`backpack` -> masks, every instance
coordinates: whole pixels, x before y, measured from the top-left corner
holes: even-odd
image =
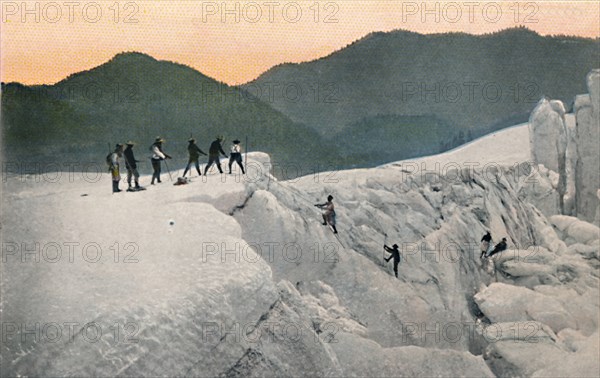
[[[112,156],[113,152],[110,152],[106,157],[106,162],[109,167],[112,167]]]

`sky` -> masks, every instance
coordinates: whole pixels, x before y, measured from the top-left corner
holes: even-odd
[[[279,63],[309,61],[325,56],[372,32],[402,29],[423,33],[434,33],[458,31],[473,34],[489,33],[511,27],[524,26],[543,35],[564,34],[595,38],[600,37],[600,1],[473,1],[459,2],[386,0],[290,1],[284,0],[230,1],[212,1],[104,0],[10,1],[1,0],[0,75],[2,82],[16,81],[25,84],[51,84],[59,81],[71,74],[98,66],[122,51],[139,51],[160,59],[186,64],[215,79],[234,85],[248,82]]]

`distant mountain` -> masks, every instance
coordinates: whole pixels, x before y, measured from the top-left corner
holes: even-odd
[[[344,166],[353,167],[368,167],[383,162],[392,162],[400,155],[404,158],[412,158],[424,156],[431,154],[430,139],[439,139],[448,141],[437,146],[431,146],[435,150],[448,150],[454,146],[463,144],[472,138],[470,132],[455,132],[448,123],[432,115],[412,116],[383,115],[365,118],[347,126],[345,130],[335,134],[329,139],[340,149],[341,159]]]
[[[570,104],[576,94],[587,92],[583,77],[600,62],[600,41],[573,37],[543,37],[526,29],[511,29],[483,36],[460,34],[423,35],[405,31],[374,33],[324,58],[301,64],[285,64],[272,68],[253,82],[237,87],[228,86],[184,65],[155,59],[145,54],[131,52],[119,54],[106,63],[90,70],[74,74],[54,85],[26,86],[16,83],[2,84],[2,126],[5,160],[42,163],[103,162],[109,146],[132,139],[138,143],[136,151],[143,161],[141,170],[149,173],[148,148],[158,134],[166,138],[165,150],[177,158],[170,167],[182,167],[187,160],[186,141],[192,134],[205,150],[216,135],[224,135],[228,143],[234,138],[249,139],[249,150],[260,150],[270,154],[274,163],[287,166],[285,174],[281,168],[272,172],[283,179],[320,170],[371,166],[413,157],[438,153],[495,130],[526,121],[536,102],[544,95]]]
[[[212,79],[186,66],[156,59],[140,53],[121,53],[106,63],[90,70],[74,74],[54,85],[29,87],[16,83],[2,84],[2,128],[4,135],[5,159],[21,162],[64,163],[79,161],[103,163],[109,146],[132,139],[139,144],[135,149],[140,160],[148,162],[149,148],[157,134],[166,138],[165,150],[178,159],[170,165],[172,169],[181,167],[187,160],[187,140],[192,134],[205,152],[216,135],[225,135],[227,147],[234,138],[249,139],[250,150],[260,150],[271,154],[275,163],[285,165],[296,164],[287,174],[294,175],[295,171],[313,171],[317,164],[338,158],[333,149],[326,149],[315,131],[290,119],[241,89],[233,88]],[[151,169],[147,163],[141,166],[146,173]],[[303,166],[299,169],[294,168],[301,162]],[[275,174],[286,177],[276,170]],[[319,154],[312,153],[313,147]]]
[[[531,110],[542,96],[563,100],[569,107],[575,95],[587,91],[582,79],[591,69],[600,66],[600,41],[566,36],[544,37],[523,27],[481,36],[458,33],[426,35],[403,31],[373,33],[328,56],[308,63],[279,65],[266,72],[254,81],[242,86],[297,122],[304,123],[337,144],[352,146],[355,151],[364,150],[364,145],[354,132],[359,128],[363,138],[377,138],[395,128],[402,129],[393,132],[400,138],[422,135],[417,149],[429,153],[441,152],[440,147],[455,148],[453,141],[461,140],[459,133],[473,138],[507,126],[526,121]],[[412,124],[415,116],[436,118],[430,125],[421,122],[418,134],[402,127]],[[407,158],[412,152],[404,150],[402,142],[392,152],[395,159]],[[438,121],[447,125],[452,131],[440,133]],[[381,162],[375,155],[366,164]],[[374,127],[366,132],[363,127]],[[386,158],[392,151],[386,150]]]

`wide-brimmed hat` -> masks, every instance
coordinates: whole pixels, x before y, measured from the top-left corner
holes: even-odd
[[[116,143],[115,149],[121,149],[125,146],[122,144],[118,143],[117,145]]]
[[[133,146],[136,144],[132,141],[130,140],[128,141],[127,141],[126,145],[129,146]]]
[[[155,139],[155,143],[159,143],[166,142],[164,141],[166,140],[161,137],[156,137]]]
[[[393,244],[392,248],[393,247],[395,249],[399,248],[398,247],[398,245],[397,244]]]
[[[192,138],[188,139],[188,142],[192,143],[196,141],[195,138]]]
[[[233,144],[238,144],[241,142],[237,139],[233,141]]]

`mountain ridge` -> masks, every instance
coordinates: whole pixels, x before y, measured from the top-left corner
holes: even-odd
[[[473,138],[519,123],[526,122],[532,109],[541,97],[557,98],[570,105],[575,96],[586,91],[585,83],[581,78],[598,65],[600,58],[600,39],[558,36],[542,36],[526,28],[513,28],[485,35],[473,35],[462,33],[423,34],[402,31],[372,33],[325,57],[306,63],[280,65],[269,70],[252,82],[241,86],[262,98],[269,94],[270,105],[295,121],[311,127],[331,143],[341,143],[355,150],[366,148],[361,144],[353,143],[353,130],[361,128],[372,131],[372,135],[365,135],[365,139],[375,138],[382,133],[400,133],[414,116],[433,116],[448,125],[449,133],[438,133],[435,122],[421,125],[423,130],[418,133],[431,136],[421,142],[425,154],[433,154],[459,145]],[[372,147],[366,147],[371,150],[367,159],[357,154],[348,160],[370,166],[385,163],[374,152]],[[396,161],[414,156],[400,144],[391,152]],[[318,95],[291,99],[286,90]],[[265,90],[271,88],[279,88],[275,96]],[[381,117],[387,117],[391,122],[380,123]]]
[[[26,162],[32,159],[76,160],[103,161],[97,158],[106,154],[106,145],[132,140],[149,146],[158,134],[168,139],[165,149],[173,155],[177,166],[183,166],[187,160],[187,139],[193,136],[197,138],[202,149],[206,150],[216,135],[224,135],[229,143],[234,138],[249,138],[250,150],[262,149],[274,155],[274,161],[287,166],[301,159],[309,165],[319,163],[304,146],[312,144],[322,146],[315,132],[297,123],[245,91],[216,81],[190,67],[167,61],[159,61],[146,54],[129,52],[117,55],[106,63],[92,69],[71,75],[57,84],[29,87],[16,83],[2,84],[3,131],[6,143],[7,159]],[[318,158],[335,159],[335,151],[321,147],[325,151]],[[137,153],[147,155],[147,148],[137,148]],[[147,172],[149,163],[141,168]],[[286,143],[293,139],[298,143]]]
[[[142,52],[121,52],[98,67],[72,74],[53,85],[24,86],[17,83],[2,83],[3,131],[10,142],[7,146],[9,158],[26,159],[28,148],[34,147],[34,153],[46,156],[66,153],[73,159],[105,154],[105,144],[133,138],[148,143],[158,134],[179,142],[171,147],[181,151],[178,163],[185,164],[185,140],[192,135],[205,140],[224,133],[250,137],[250,150],[262,150],[272,155],[274,161],[290,164],[307,161],[313,166],[325,161],[340,168],[374,166],[415,156],[414,147],[419,154],[430,155],[455,147],[471,139],[527,120],[529,113],[542,95],[569,102],[586,88],[581,78],[597,60],[600,40],[575,37],[544,37],[524,27],[485,35],[471,35],[464,33],[423,34],[402,30],[372,33],[326,56],[310,62],[278,65],[258,77],[282,84],[270,94],[266,89],[269,83],[255,81],[248,85],[231,86],[218,81],[187,65],[155,58]],[[372,140],[387,134],[385,154]],[[364,130],[362,139],[354,138],[352,130]],[[281,88],[291,89],[292,95],[282,92]],[[469,64],[459,63],[467,55]],[[390,144],[390,136],[400,141]],[[91,140],[104,140],[101,146]],[[47,143],[61,144],[60,149]],[[35,139],[42,134],[46,139]]]

